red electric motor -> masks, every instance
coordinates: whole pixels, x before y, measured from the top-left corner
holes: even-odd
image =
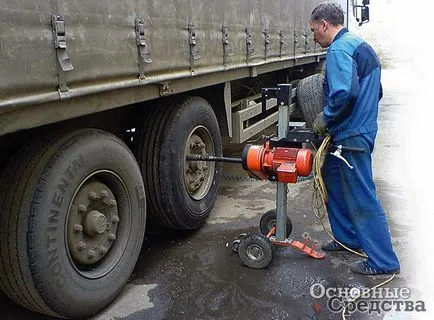
[[[296,183],[298,175],[304,177],[309,176],[312,170],[313,156],[311,150],[307,149],[284,147],[276,147],[270,148],[270,144],[268,140],[264,145],[246,145],[243,150],[242,157],[242,164],[244,169],[249,171],[260,178],[285,183]]]

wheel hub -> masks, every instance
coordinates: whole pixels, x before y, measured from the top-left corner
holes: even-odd
[[[214,164],[208,163],[204,161],[186,161],[184,175],[185,185],[188,192],[194,199],[199,200],[205,196],[211,185],[214,172]],[[186,143],[185,154],[214,154],[214,148],[210,134],[205,127],[199,126],[192,131]]]
[[[269,231],[273,229],[275,226],[276,228],[276,220],[270,220],[267,225]]]
[[[97,235],[100,234],[104,233],[107,223],[107,219],[105,215],[100,212],[96,210],[91,210],[87,215],[85,219],[84,225],[84,229],[88,236],[92,237]]]
[[[108,186],[100,182],[91,181],[84,184],[77,193],[74,198],[68,218],[67,234],[69,251],[73,260],[80,265],[89,265],[97,263],[106,256],[116,239],[117,231],[120,220],[118,215],[117,204],[113,193]]]
[[[255,244],[252,244],[248,246],[247,251],[247,255],[251,260],[255,261],[259,261],[263,259],[264,255],[264,253],[262,249],[259,245]]]
[[[186,172],[188,177],[187,183],[187,187],[190,193],[196,192],[200,187],[205,179],[205,175],[208,168],[205,162],[201,161],[191,161],[187,163],[187,168]],[[189,149],[191,154],[206,154],[206,146],[198,135],[192,134],[188,142],[186,143],[190,146]]]

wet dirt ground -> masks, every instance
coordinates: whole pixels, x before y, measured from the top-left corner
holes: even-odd
[[[271,264],[264,270],[248,269],[231,249],[231,241],[242,232],[258,232],[259,219],[264,212],[275,207],[275,186],[272,182],[253,181],[241,170],[234,165],[225,165],[217,202],[205,226],[196,232],[177,232],[161,230],[148,230],[138,262],[126,287],[117,300],[95,317],[94,320],[115,319],[342,319],[341,314],[332,312],[327,308],[327,297],[317,298],[310,294],[311,286],[321,284],[326,288],[341,287],[371,287],[385,280],[387,276],[366,277],[352,274],[347,265],[360,259],[348,253],[330,253],[322,260],[313,259],[290,248],[276,248]],[[380,128],[374,155],[374,175],[378,193],[387,215],[395,249],[401,261],[401,272],[387,287],[392,288],[409,288],[411,294],[407,301],[424,301],[427,312],[392,311],[381,315],[362,313],[353,313],[350,319],[428,319],[432,294],[425,256],[425,247],[420,240],[424,209],[420,201],[421,195],[411,182],[411,178],[414,163],[409,155],[409,141],[407,131],[402,129],[409,125],[409,110],[414,107],[413,96],[407,87],[396,79],[403,71],[391,69],[383,72],[384,97],[381,101],[379,122]],[[321,244],[329,240],[311,210],[312,181],[308,180],[288,187],[288,214],[294,226],[291,237],[302,240],[302,234],[306,232]],[[0,319],[51,319],[44,316],[36,315],[16,306],[1,293],[0,298]],[[237,147],[225,147],[225,154],[237,153]]]

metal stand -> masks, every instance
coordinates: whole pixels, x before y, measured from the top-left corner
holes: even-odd
[[[278,108],[278,139],[286,138],[288,130],[289,120],[289,112],[290,98],[292,95],[292,84],[279,84],[278,87],[278,94],[277,98]],[[287,195],[288,187],[286,183],[277,182],[276,201],[276,205],[277,223],[276,240],[280,241],[284,241],[286,238],[287,232],[286,228],[287,224]]]
[[[317,242],[313,240],[312,247],[308,246],[312,240],[306,233],[304,242],[297,241],[288,237],[288,231],[287,202],[287,192],[288,188],[287,183],[277,182],[275,224],[272,223],[270,212],[265,213],[261,221],[261,234],[241,234],[232,244],[232,249],[237,252],[244,264],[252,268],[264,268],[272,261],[272,245],[287,246],[295,248],[313,258],[317,259],[321,259],[325,257],[325,253],[316,251]],[[292,85],[288,84],[279,84],[277,88],[272,88],[262,89],[262,104],[263,112],[265,112],[267,98],[277,98],[278,108],[278,140],[275,144],[279,144],[287,139],[289,122],[289,108],[292,98]]]

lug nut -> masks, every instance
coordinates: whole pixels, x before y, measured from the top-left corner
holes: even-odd
[[[83,230],[83,226],[79,224],[75,224],[73,227],[74,232],[79,233],[77,232],[82,232]]]
[[[201,149],[205,148],[206,145],[204,143],[200,143],[200,145],[199,145]]]
[[[89,192],[88,196],[89,200],[96,200],[97,196],[95,192]]]
[[[78,250],[81,251],[85,249],[86,249],[87,246],[85,242],[84,241],[80,241],[78,244]]]
[[[101,246],[99,250],[100,252],[100,254],[104,255],[105,254],[109,251],[108,250],[106,247],[102,246]]]
[[[108,240],[110,241],[112,241],[116,240],[116,235],[112,233],[113,234],[109,234],[108,236]]]
[[[117,204],[116,200],[112,199],[108,202],[109,207],[112,208],[116,206]]]
[[[109,195],[108,191],[104,190],[103,189],[100,193],[100,197],[103,198],[105,198],[109,196]]]
[[[81,204],[81,205],[78,206],[78,209],[79,213],[85,213],[87,211],[87,207],[86,206]]]
[[[96,253],[93,249],[90,249],[88,252],[88,258],[92,258],[95,257]]]
[[[112,223],[118,223],[119,221],[119,217],[115,215],[113,215],[111,219]]]

